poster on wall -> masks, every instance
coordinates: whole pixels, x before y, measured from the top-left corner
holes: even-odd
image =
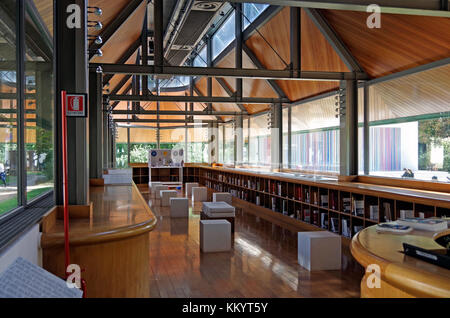
[[[148,153],[148,163],[150,167],[182,167],[184,164],[184,149],[151,149]]]

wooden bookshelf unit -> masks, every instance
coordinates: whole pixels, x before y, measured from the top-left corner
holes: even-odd
[[[354,182],[341,182],[334,178],[309,176],[297,177],[293,175],[280,173],[276,174],[272,173],[252,172],[229,168],[214,168],[206,166],[190,166],[184,168],[186,178],[186,182],[198,182],[218,192],[229,192],[239,201],[258,206],[257,210],[285,220],[288,216],[293,222],[298,222],[299,226],[307,224],[317,228],[334,232],[348,238],[352,237],[361,230],[375,224],[399,218],[402,213],[411,213],[415,216],[435,217],[450,216],[450,194],[441,192],[410,189]]]
[[[186,181],[183,177],[183,167],[152,167],[150,170],[147,164],[141,163],[143,164],[129,164],[132,168],[132,177],[135,184],[139,185],[143,184],[147,184],[151,181],[155,181],[171,183],[177,183],[181,184]]]

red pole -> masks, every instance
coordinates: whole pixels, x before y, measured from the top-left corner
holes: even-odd
[[[63,166],[63,189],[64,193],[63,197],[64,205],[64,231],[65,253],[65,267],[66,277],[71,273],[67,273],[67,269],[70,264],[69,235],[69,225],[68,202],[68,186],[67,181],[68,177],[67,166],[67,131],[66,108],[66,91],[61,91],[62,105],[62,142],[63,150],[62,148]]]

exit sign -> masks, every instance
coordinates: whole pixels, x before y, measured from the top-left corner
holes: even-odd
[[[69,117],[87,117],[87,94],[75,94],[67,93],[66,96],[66,116]]]

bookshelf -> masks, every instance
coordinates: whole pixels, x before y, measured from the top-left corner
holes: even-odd
[[[148,164],[132,164],[132,179],[136,185],[144,184],[148,184],[149,181],[155,181],[171,183],[182,183],[187,181],[183,177],[183,168],[179,167],[153,167],[149,169]]]
[[[379,223],[399,218],[401,214],[410,213],[415,216],[435,217],[450,216],[450,194],[388,187],[357,183],[333,181],[313,181],[305,179],[282,177],[227,168],[214,168],[202,166],[192,166],[184,168],[186,182],[197,182],[218,192],[229,192],[237,199],[258,207],[259,211],[271,212],[273,216],[289,217],[292,221],[330,231],[348,238],[353,237],[356,233],[365,228]]]

